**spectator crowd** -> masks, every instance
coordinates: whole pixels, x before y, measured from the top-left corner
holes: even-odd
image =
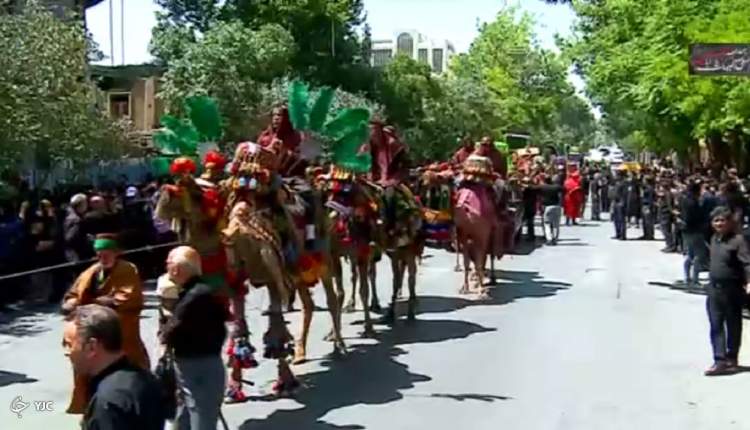
[[[94,256],[93,243],[95,236],[102,233],[116,233],[121,239],[124,250],[131,250],[149,245],[172,242],[176,239],[168,224],[153,216],[160,184],[155,181],[146,184],[114,186],[103,189],[73,189],[61,190],[0,201],[0,304],[18,300],[41,302],[58,302],[74,278]],[[129,256],[147,276],[161,268],[165,256],[154,256],[158,251],[136,252]],[[35,273],[23,276],[12,275],[35,270]],[[57,269],[42,270],[46,268],[66,264],[70,264]]]

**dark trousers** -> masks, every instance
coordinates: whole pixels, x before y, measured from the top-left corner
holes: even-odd
[[[664,237],[666,248],[670,250],[675,250],[676,246],[674,234],[674,228],[672,220],[668,218],[660,220],[660,229]]]
[[[622,240],[626,240],[627,221],[626,216],[626,209],[624,203],[614,203],[612,209],[613,210],[612,217],[614,222],[615,228],[615,238]]]
[[[707,288],[707,300],[706,304],[710,327],[710,338],[715,362],[729,359],[736,360],[740,351],[742,332],[742,310],[744,302],[744,292],[741,283],[731,284],[731,283],[719,285],[712,282]]]
[[[529,211],[524,211],[524,221],[526,226],[527,232],[527,237],[531,240],[535,239],[534,223],[535,219],[535,213],[534,209]]]
[[[594,193],[592,196],[591,219],[591,220],[600,221],[601,219],[601,202],[598,193]]]
[[[601,202],[602,212],[609,213],[611,208],[611,201],[610,201],[608,192],[605,187],[605,189],[600,193],[601,197]]]
[[[649,240],[653,240],[655,235],[655,219],[653,208],[649,205],[645,205],[642,207],[643,227],[643,235],[644,239]]]

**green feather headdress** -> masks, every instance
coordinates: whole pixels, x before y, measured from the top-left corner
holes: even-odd
[[[154,134],[154,144],[158,149],[161,156],[154,159],[154,169],[161,174],[166,174],[169,170],[169,165],[174,158],[181,157],[197,157],[199,143],[217,142],[222,136],[222,119],[216,100],[206,96],[195,96],[187,98],[184,102],[184,107],[187,117],[182,119],[172,115],[163,115],[160,121],[163,128]]]
[[[300,81],[293,81],[289,88],[288,106],[290,120],[295,130],[304,133],[307,139],[303,144],[315,144],[320,140],[327,140],[331,142],[330,149],[333,164],[338,167],[356,173],[366,173],[370,171],[372,162],[370,152],[363,150],[363,146],[369,138],[370,131],[369,124],[370,114],[367,109],[359,108],[342,109],[329,121],[330,110],[336,91],[327,87],[320,90],[316,100],[311,105],[310,100],[310,91],[307,85]]]

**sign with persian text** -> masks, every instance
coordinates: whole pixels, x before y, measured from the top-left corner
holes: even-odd
[[[716,76],[730,75],[739,76],[750,76],[750,43],[746,44],[694,44],[690,46],[690,74]]]

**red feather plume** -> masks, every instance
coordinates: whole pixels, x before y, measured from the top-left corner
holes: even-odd
[[[210,164],[212,164],[214,168],[220,169],[224,168],[227,162],[226,158],[223,155],[216,151],[210,151],[206,153],[204,160],[204,166],[206,167]]]
[[[197,170],[195,162],[191,159],[186,157],[179,157],[173,161],[170,167],[170,173],[173,175],[194,174]]]

